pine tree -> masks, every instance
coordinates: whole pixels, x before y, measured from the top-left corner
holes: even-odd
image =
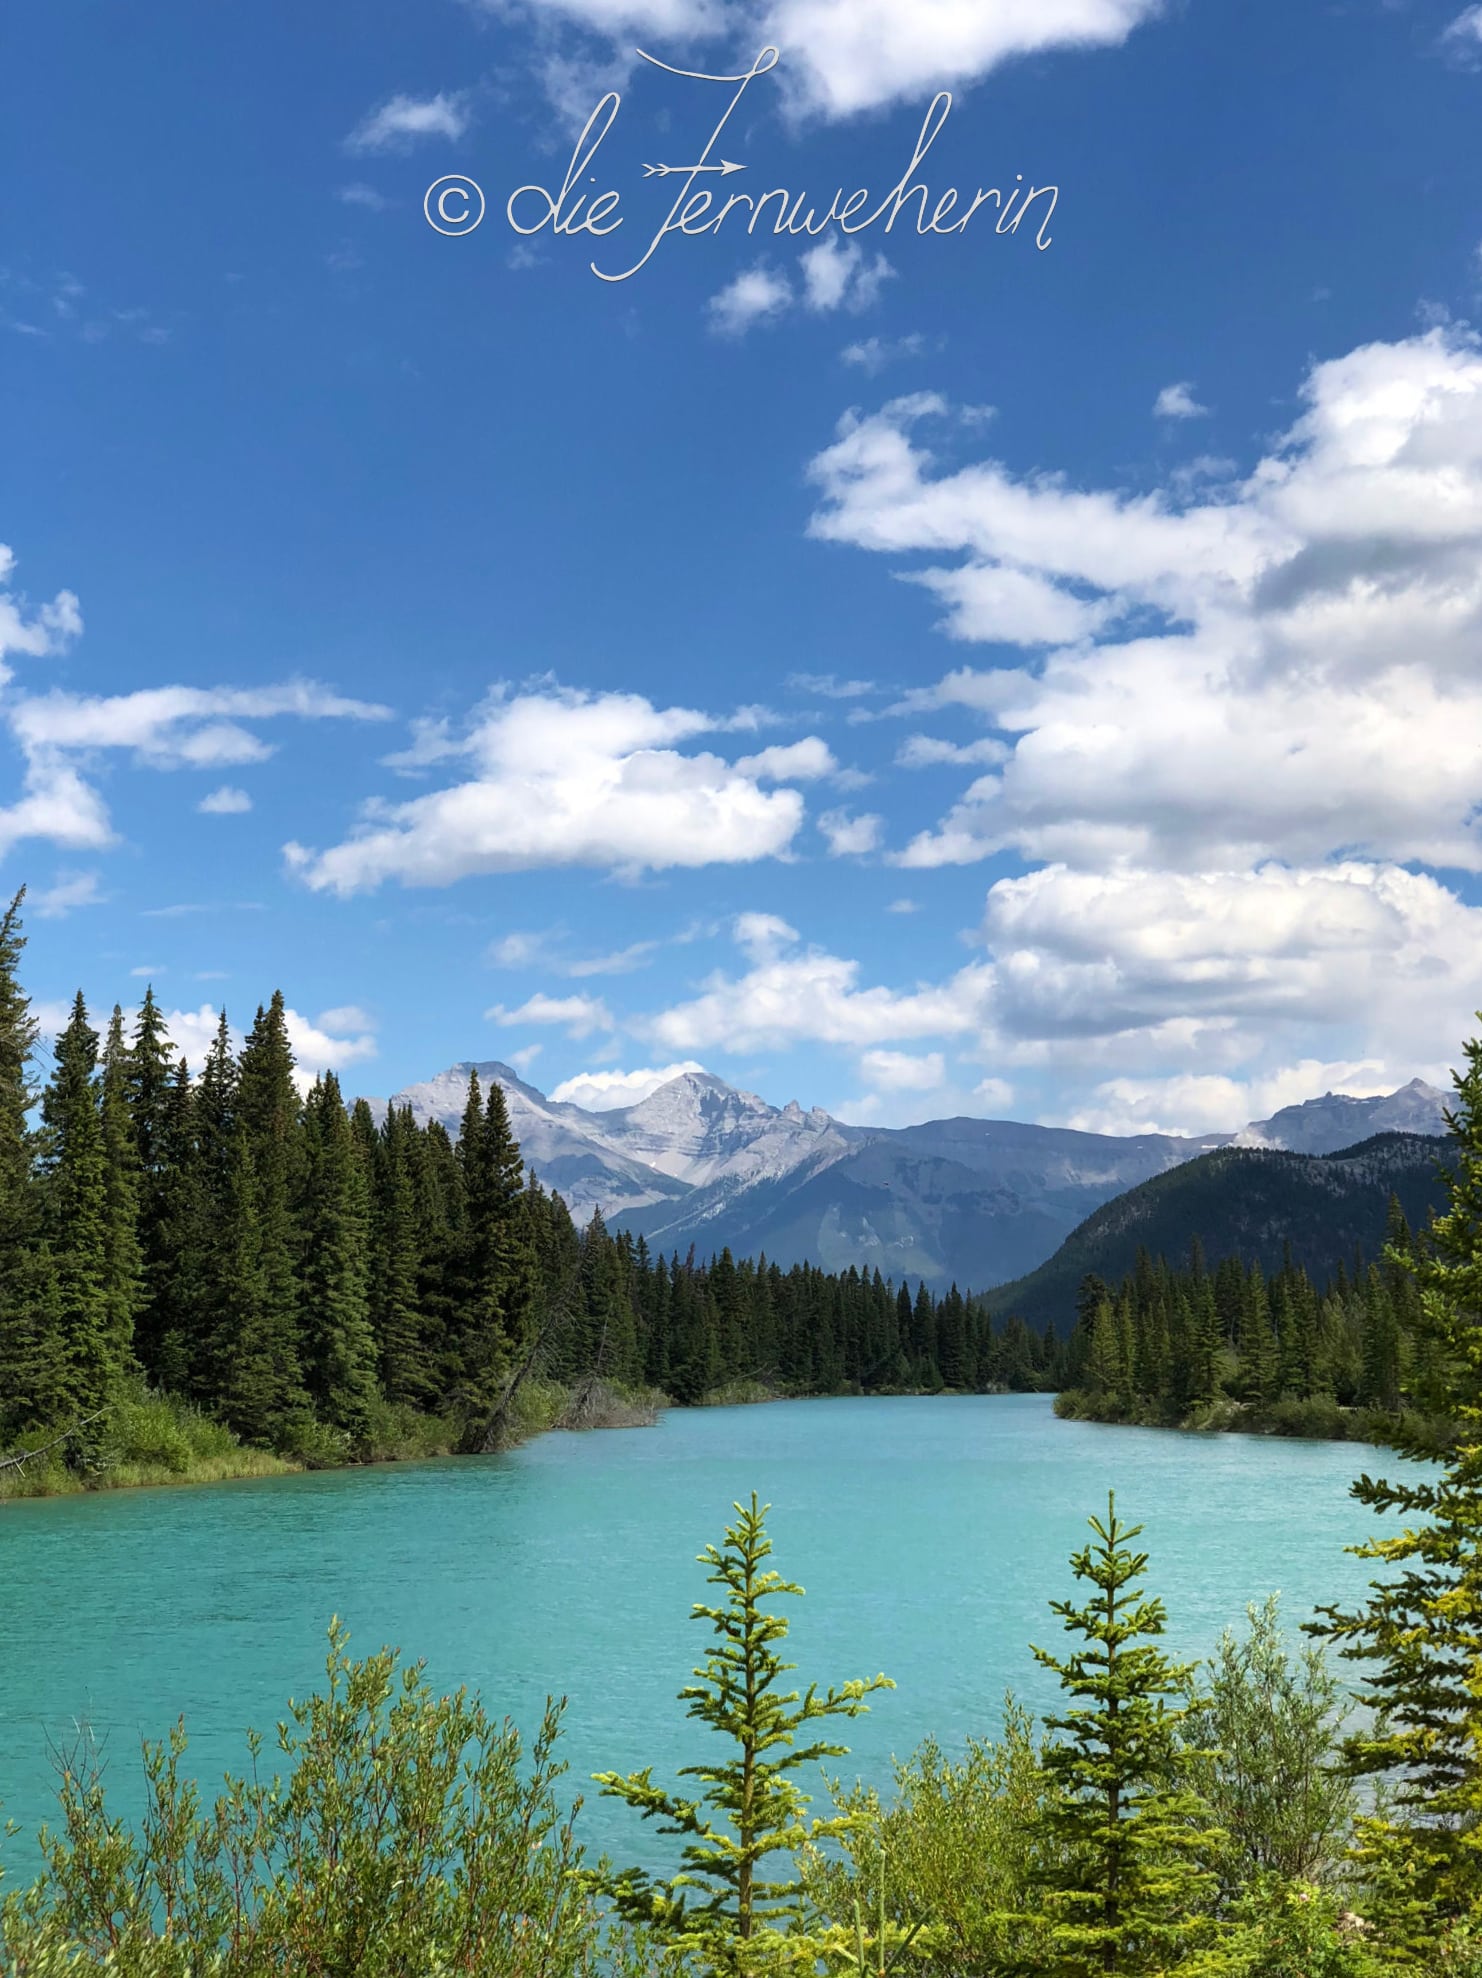
[[[301,1116],[283,995],[275,991],[266,1012],[260,1005],[240,1055],[237,1074],[236,1115],[252,1167],[261,1293],[261,1324],[277,1345],[272,1350],[286,1362],[300,1350],[299,1331],[301,1321],[297,1264],[302,1232],[294,1227],[304,1162]]]
[[[376,1341],[381,1385],[389,1402],[424,1407],[436,1392],[436,1373],[431,1363],[419,1289],[421,1258],[418,1205],[419,1138],[410,1108],[391,1106],[382,1127],[375,1160],[373,1270],[371,1280],[371,1319]]]
[[[313,1086],[305,1111],[306,1154],[301,1229],[304,1257],[302,1281],[304,1370],[308,1390],[321,1418],[347,1434],[355,1447],[363,1444],[376,1398],[376,1347],[370,1319],[369,1270],[370,1203],[368,1181],[335,1074],[327,1071]]]
[[[1439,1475],[1392,1482],[1361,1475],[1353,1495],[1370,1510],[1400,1513],[1403,1531],[1351,1548],[1358,1556],[1397,1570],[1373,1586],[1368,1603],[1350,1614],[1328,1607],[1314,1630],[1340,1643],[1345,1656],[1363,1665],[1373,1722],[1346,1741],[1347,1760],[1354,1774],[1386,1778],[1389,1804],[1385,1815],[1361,1823],[1360,1858],[1391,1936],[1426,1959],[1450,1921],[1474,1913],[1482,1899],[1482,1651],[1482,1040],[1465,1045],[1466,1070],[1454,1076],[1458,1103],[1446,1117],[1459,1159],[1445,1179],[1447,1206],[1416,1255],[1391,1253],[1392,1267],[1413,1272],[1419,1293],[1414,1322],[1426,1349],[1427,1405],[1449,1416],[1455,1434]],[[1401,1458],[1430,1467],[1438,1456],[1432,1435],[1420,1417],[1401,1413],[1389,1425],[1385,1437]]]
[[[1193,1665],[1175,1665],[1155,1643],[1166,1623],[1162,1603],[1136,1592],[1148,1558],[1127,1548],[1142,1528],[1120,1525],[1110,1496],[1107,1520],[1089,1520],[1095,1540],[1072,1557],[1073,1572],[1096,1590],[1085,1606],[1058,1600],[1050,1605],[1081,1644],[1062,1660],[1037,1647],[1032,1652],[1077,1703],[1063,1715],[1047,1717],[1042,1761],[1051,1789],[1043,1809],[1046,1902],[1058,1978],[1093,1978],[1093,1974],[1161,1974],[1208,1932],[1201,1910],[1214,1884],[1203,1860],[1219,1842],[1205,1807],[1188,1782],[1195,1756],[1183,1748],[1177,1733],[1185,1711],[1168,1700],[1186,1695]]]
[[[777,1595],[800,1596],[804,1590],[763,1565],[773,1549],[765,1531],[765,1510],[753,1494],[749,1506],[734,1505],[737,1516],[720,1549],[711,1545],[701,1556],[710,1584],[725,1589],[724,1605],[695,1604],[693,1618],[710,1622],[718,1638],[708,1660],[693,1672],[699,1680],[679,1693],[690,1715],[727,1740],[727,1756],[681,1767],[678,1777],[701,1781],[700,1797],[692,1802],[653,1784],[651,1767],[633,1775],[598,1774],[602,1791],[660,1822],[659,1833],[686,1835],[681,1875],[662,1883],[641,1869],[589,1873],[586,1885],[610,1897],[621,1916],[648,1926],[661,1944],[700,1954],[708,1970],[741,1978],[766,1968],[779,1940],[800,1927],[802,1886],[794,1876],[771,1880],[765,1870],[775,1855],[793,1856],[804,1843],[840,1833],[848,1820],[806,1821],[807,1797],[793,1775],[823,1759],[847,1755],[847,1747],[824,1741],[797,1743],[797,1735],[819,1719],[857,1716],[866,1710],[865,1695],[893,1685],[883,1675],[819,1691],[780,1693],[780,1678],[795,1665],[782,1661],[777,1645],[788,1633],[787,1618],[765,1612],[761,1603]]]
[[[110,1360],[120,1369],[134,1364],[135,1319],[144,1294],[142,1253],[139,1238],[139,1173],[136,1143],[128,1096],[129,1052],[124,1037],[122,1009],[115,1004],[103,1052],[99,1110],[106,1178],[104,1245],[104,1296]]]
[[[24,888],[16,893],[0,921],[0,1441],[21,1428],[53,1419],[66,1405],[59,1313],[55,1308],[55,1282],[37,1266],[37,1199],[32,1177],[32,1141],[27,1117],[34,1098],[30,1073],[39,1031],[17,973],[26,941],[20,925]]]
[[[78,991],[69,1022],[54,1043],[54,1072],[42,1096],[44,1226],[56,1264],[58,1301],[66,1375],[65,1404],[79,1415],[91,1414],[103,1407],[124,1366],[119,1344],[111,1329],[107,1295],[108,1179],[97,1079],[98,1037],[89,1025],[83,995]]]
[[[161,1343],[168,1328],[168,1285],[171,1273],[171,1190],[178,1175],[171,1133],[176,1110],[175,1072],[167,1026],[148,985],[134,1025],[125,1071],[127,1104],[133,1132],[138,1198],[138,1237],[142,1280],[135,1326],[136,1353],[149,1375],[159,1379]]]

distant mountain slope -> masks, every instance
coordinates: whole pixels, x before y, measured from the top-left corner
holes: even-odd
[[[1285,1245],[1318,1281],[1325,1281],[1340,1260],[1350,1264],[1357,1245],[1368,1261],[1376,1261],[1383,1243],[1389,1196],[1395,1193],[1413,1227],[1424,1224],[1445,1199],[1437,1168],[1451,1157],[1450,1145],[1431,1136],[1388,1132],[1340,1152],[1315,1155],[1248,1147],[1223,1147],[1137,1186],[1097,1209],[1072,1233],[1049,1260],[1016,1281],[994,1288],[983,1301],[997,1317],[1017,1313],[1036,1329],[1052,1322],[1063,1337],[1074,1322],[1076,1293],[1086,1274],[1095,1272],[1113,1286],[1134,1267],[1138,1248],[1183,1263],[1197,1234],[1211,1265],[1230,1254],[1270,1271],[1281,1267]]]
[[[807,1260],[828,1269],[879,1268],[886,1276],[983,1289],[1035,1270],[1099,1205],[1228,1142],[1326,1153],[1385,1128],[1442,1133],[1443,1095],[1417,1081],[1394,1094],[1365,1100],[1331,1094],[1247,1127],[1240,1136],[1102,1135],[1001,1120],[954,1118],[902,1129],[856,1128],[794,1103],[780,1108],[706,1073],[681,1074],[635,1105],[602,1113],[551,1100],[500,1061],[463,1062],[394,1096],[424,1121],[436,1117],[456,1134],[471,1070],[502,1085],[526,1160],[545,1185],[560,1191],[581,1223],[598,1207],[610,1223],[642,1234],[664,1251],[766,1255],[785,1266]]]

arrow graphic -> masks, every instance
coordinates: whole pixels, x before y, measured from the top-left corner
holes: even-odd
[[[677,173],[691,174],[710,172],[727,175],[746,168],[742,163],[731,161],[723,161],[717,164],[702,164],[688,167],[674,164],[643,164],[642,169],[643,176],[665,176]]]

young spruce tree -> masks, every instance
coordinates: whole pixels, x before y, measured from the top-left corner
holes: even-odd
[[[591,1872],[586,1885],[610,1897],[621,1917],[649,1928],[658,1943],[699,1957],[708,1970],[741,1978],[770,1969],[803,1926],[803,1886],[793,1874],[771,1880],[765,1868],[777,1854],[791,1858],[805,1842],[841,1832],[846,1820],[806,1820],[807,1796],[795,1779],[799,1769],[848,1752],[838,1743],[796,1740],[814,1721],[866,1712],[865,1695],[894,1685],[882,1674],[825,1691],[779,1693],[781,1676],[796,1665],[781,1660],[777,1645],[789,1631],[786,1617],[764,1612],[762,1603],[777,1595],[801,1596],[803,1589],[763,1566],[772,1549],[764,1525],[766,1511],[753,1494],[749,1506],[737,1505],[722,1547],[709,1546],[699,1559],[710,1568],[709,1583],[725,1589],[724,1605],[695,1604],[693,1618],[710,1622],[717,1638],[710,1656],[680,1696],[692,1715],[726,1740],[725,1756],[680,1768],[679,1777],[701,1781],[699,1798],[687,1799],[653,1784],[650,1767],[634,1775],[598,1774],[604,1796],[616,1797],[662,1823],[660,1833],[684,1836],[683,1872],[663,1883],[640,1869]]]
[[[1074,1574],[1095,1589],[1085,1606],[1058,1600],[1050,1605],[1081,1644],[1062,1660],[1037,1647],[1032,1652],[1076,1702],[1063,1715],[1047,1717],[1042,1761],[1050,1790],[1043,1809],[1046,1897],[1055,1978],[1086,1978],[1114,1972],[1120,1978],[1149,1978],[1169,1970],[1210,1931],[1206,1910],[1215,1882],[1205,1864],[1222,1840],[1189,1777],[1198,1756],[1183,1745],[1178,1730],[1186,1711],[1173,1701],[1186,1695],[1193,1666],[1174,1664],[1156,1643],[1166,1623],[1163,1604],[1136,1591],[1148,1558],[1128,1548],[1142,1528],[1119,1523],[1111,1496],[1106,1520],[1089,1520],[1095,1541],[1072,1556]]]

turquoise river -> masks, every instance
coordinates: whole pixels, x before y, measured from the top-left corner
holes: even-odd
[[[886,1782],[891,1758],[933,1732],[946,1744],[997,1725],[1006,1687],[1041,1709],[1052,1695],[1026,1646],[1061,1638],[1046,1602],[1071,1590],[1067,1558],[1114,1486],[1120,1511],[1144,1524],[1150,1587],[1167,1600],[1171,1644],[1203,1655],[1250,1602],[1278,1589],[1290,1623],[1361,1590],[1371,1570],[1343,1552],[1373,1526],[1347,1484],[1377,1453],[1357,1446],[1153,1432],[1056,1421],[1044,1397],[832,1400],[669,1413],[652,1429],[549,1435],[503,1457],[329,1472],[203,1488],[125,1492],[0,1505],[0,1799],[23,1833],[0,1851],[14,1879],[35,1865],[32,1834],[54,1805],[49,1747],[65,1745],[83,1722],[104,1742],[110,1796],[125,1811],[140,1806],[138,1743],[186,1715],[193,1773],[208,1787],[244,1758],[244,1727],[272,1730],[288,1697],[304,1695],[322,1674],[325,1626],[339,1613],[362,1651],[390,1642],[425,1660],[437,1686],[476,1685],[495,1712],[533,1727],[547,1691],[568,1697],[566,1752],[573,1791],[596,1769],[654,1765],[659,1778],[693,1753],[696,1733],[673,1699],[707,1644],[689,1604],[709,1595],[694,1555],[723,1532],[731,1502],[754,1490],[771,1504],[776,1566],[805,1586],[789,1641],[803,1682],[886,1672],[898,1685],[845,1732],[853,1751],[836,1769]],[[590,1796],[579,1825],[589,1845],[641,1859],[646,1838],[623,1809]]]

